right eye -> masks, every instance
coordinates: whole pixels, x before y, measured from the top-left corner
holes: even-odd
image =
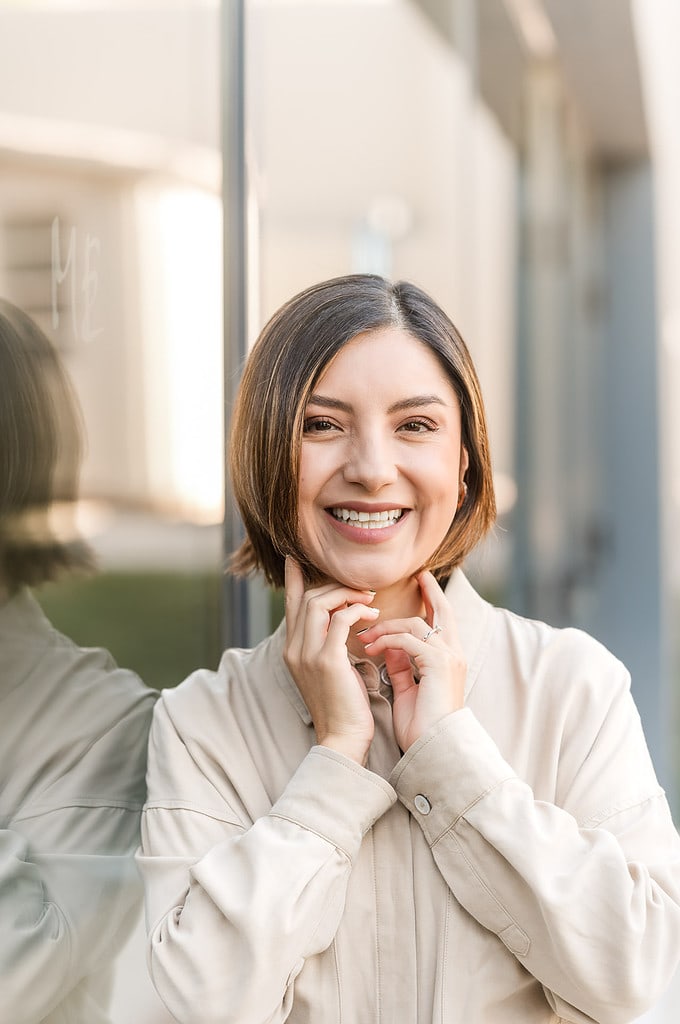
[[[324,433],[334,429],[335,425],[329,420],[323,417],[311,417],[304,420],[303,431],[305,434]]]

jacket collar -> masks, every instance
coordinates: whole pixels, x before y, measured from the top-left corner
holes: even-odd
[[[445,594],[454,609],[460,640],[468,667],[465,695],[467,697],[475,683],[487,652],[491,636],[493,607],[476,592],[461,569],[457,568],[453,572],[445,588]],[[283,651],[286,633],[284,620],[269,639],[276,681],[287,696],[299,716],[306,725],[312,725],[312,718],[294,681],[283,660]]]
[[[31,673],[42,657],[52,638],[54,631],[35,598],[28,589],[21,589],[8,601],[0,607],[0,697],[4,696],[21,684]]]

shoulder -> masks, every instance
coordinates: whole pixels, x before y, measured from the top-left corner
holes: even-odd
[[[9,612],[14,626],[11,643],[1,649],[3,713],[0,722],[3,770],[10,778],[2,797],[15,810],[20,807],[58,807],[69,801],[86,800],[87,805],[141,804],[144,794],[144,777],[148,734],[157,693],[144,685],[134,672],[119,668],[107,650],[82,648],[52,627],[31,595],[25,592]]]
[[[558,756],[560,780],[575,777],[586,759],[595,757],[594,751],[599,750],[602,758],[601,770],[605,775],[615,763],[621,779],[635,766],[629,789],[637,793],[643,776],[645,794],[656,790],[657,786],[649,760],[638,711],[632,698],[629,672],[619,659],[594,637],[577,628],[557,628],[541,622],[524,618],[506,610],[497,610],[494,642],[489,653],[488,667],[499,672],[502,664],[509,666],[505,705],[512,704],[526,730],[533,735],[536,748],[544,759],[550,749]],[[621,765],[621,753],[628,750],[628,765]]]
[[[145,685],[135,672],[118,666],[109,651],[103,648],[81,646],[52,626],[30,591],[21,591],[3,611],[0,633],[0,663],[2,667],[3,691],[22,690],[25,696],[14,695],[21,701],[29,701],[28,691],[40,692],[44,701],[49,699],[51,710],[58,705],[73,705],[74,710],[88,704],[90,714],[98,704],[104,712],[124,714],[126,709],[141,704],[152,704],[156,693]]]
[[[495,625],[492,646],[506,654],[512,651],[514,668],[520,677],[549,677],[558,683],[568,679],[572,685],[606,684],[618,691],[630,689],[629,673],[621,661],[598,640],[583,630],[572,627],[563,628],[552,626],[544,622],[523,617],[508,609],[494,608]]]
[[[447,594],[455,611],[462,643],[467,655],[471,687],[491,690],[495,702],[503,692],[515,703],[538,699],[540,694],[558,702],[569,701],[580,691],[592,690],[606,701],[630,689],[630,680],[626,668],[603,644],[581,629],[554,627],[542,621],[528,618],[508,609],[491,605],[477,593],[462,573],[457,573],[447,588]]]
[[[550,655],[567,659],[569,663],[578,663],[584,660],[610,667],[617,666],[621,667],[621,662],[596,638],[582,629],[574,627],[557,627],[540,620],[525,617],[505,608],[496,608],[495,612],[503,628],[516,644],[535,657]]]
[[[630,693],[630,675],[621,661],[593,636],[578,628],[559,628],[488,603],[477,594],[467,581],[456,579],[450,591],[459,620],[463,645],[467,634],[470,649],[468,693],[474,707],[490,721],[516,722],[522,730],[552,730],[557,737],[578,730],[594,735],[615,706],[634,718],[636,714]]]
[[[232,648],[225,650],[216,670],[198,669],[175,688],[163,690],[154,712],[151,739],[151,750],[160,754],[161,748],[174,749],[178,754],[182,747],[195,763],[204,765],[217,755],[223,763],[225,758],[245,755],[245,747],[255,750],[266,744],[267,737],[285,729],[295,717],[295,692],[283,661],[283,632],[281,628],[250,649]]]
[[[584,757],[595,739],[605,732],[611,736],[640,729],[639,715],[632,698],[630,674],[621,661],[593,636],[578,628],[558,628],[539,621],[525,618],[505,609],[498,609],[495,614],[495,628],[485,668],[498,678],[504,669],[506,702],[515,706],[528,726],[541,731],[545,739],[551,736],[563,755],[566,748],[580,749]]]
[[[265,702],[269,697],[272,689],[276,687],[283,669],[281,631],[277,630],[253,648],[230,648],[224,651],[216,669],[198,668],[176,687],[162,691],[157,712],[158,717],[165,715],[183,731],[192,727],[200,728],[202,723],[218,718],[223,718],[228,707],[258,696]]]
[[[201,668],[172,690],[164,690],[154,711],[148,757],[148,806],[167,806],[198,809],[219,817],[227,805],[240,820],[248,823],[269,809],[280,789],[281,779],[288,779],[310,745],[306,729],[287,691],[282,653],[282,637],[279,630],[253,649],[230,649],[225,651],[215,672]]]

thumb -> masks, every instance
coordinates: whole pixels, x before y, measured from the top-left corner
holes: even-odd
[[[387,649],[385,652],[385,666],[389,676],[394,696],[396,697],[408,690],[415,682],[412,663],[409,657],[405,652],[394,649]]]

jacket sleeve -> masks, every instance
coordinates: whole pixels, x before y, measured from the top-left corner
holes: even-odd
[[[647,1010],[668,985],[680,958],[680,842],[662,792],[657,785],[624,668],[617,661],[611,700],[602,721],[589,724],[583,715],[577,731],[581,734],[583,755],[570,780],[565,780],[562,806],[536,799],[530,787],[518,777],[469,708],[450,714],[416,743],[397,766],[390,781],[422,829],[440,871],[456,899],[480,924],[493,932],[543,986],[549,1003],[562,1021],[625,1024]]]
[[[109,966],[140,910],[142,893],[133,855],[138,844],[146,743],[150,714],[149,701],[142,701],[127,715],[95,740],[72,774],[79,779],[75,787],[69,774],[53,780],[41,801],[24,805],[0,831],[0,917],[2,932],[0,947],[0,1020],[20,1024],[39,1024],[71,995],[71,1006],[81,1005],[75,991],[83,980]],[[109,779],[110,799],[102,796],[102,780]],[[122,779],[129,779],[135,794],[128,792]],[[101,997],[107,999],[107,988],[102,978]]]
[[[365,832],[396,801],[396,794],[385,781],[338,754],[313,746],[270,811],[252,823],[243,821],[242,809],[232,808],[206,781],[172,723],[162,700],[156,707],[149,751],[148,774],[149,799],[142,820],[142,846],[137,858],[145,882],[150,971],[155,988],[179,1024],[263,1024],[285,1021],[291,1011],[294,981],[306,960],[330,946],[342,917],[349,874]]]

